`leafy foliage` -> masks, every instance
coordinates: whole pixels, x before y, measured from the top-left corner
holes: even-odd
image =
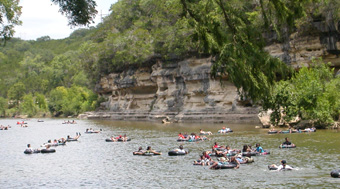
[[[7,99],[4,98],[0,96],[0,116],[5,116],[6,115],[6,111],[8,107],[8,104]]]
[[[74,26],[79,25],[87,25],[94,22],[93,20],[96,14],[97,14],[97,10],[95,9],[96,5],[96,2],[92,0],[51,0],[53,3],[58,4],[60,8],[60,12],[61,12],[67,16],[69,20],[69,24]]]
[[[13,36],[14,32],[14,27],[21,24],[21,20],[20,22],[19,17],[21,14],[21,6],[19,6],[19,0],[1,0],[0,3],[0,25],[1,23],[0,30],[0,45],[5,42]]]
[[[70,87],[72,88],[58,87],[51,91],[50,95],[49,108],[50,112],[56,116],[63,114],[63,115],[68,116],[77,115],[81,112],[87,111],[94,110],[96,103],[97,96],[91,91],[85,88],[76,86]]]
[[[272,122],[277,124],[282,119],[286,122],[291,121],[293,117],[298,116],[306,120],[311,120],[315,123],[317,127],[324,127],[328,126],[338,119],[339,119],[340,109],[340,99],[338,98],[340,94],[340,77],[334,77],[334,69],[330,69],[328,65],[323,63],[320,59],[319,61],[314,60],[313,67],[310,68],[304,67],[289,80],[287,81],[281,81],[276,84],[271,96],[271,97],[264,106],[264,109],[272,109],[273,111],[271,116]]]

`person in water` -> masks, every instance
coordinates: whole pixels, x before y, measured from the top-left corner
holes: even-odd
[[[240,165],[240,163],[236,158],[235,156],[232,156],[229,163],[231,164],[235,164],[237,166],[233,169],[238,169]]]
[[[28,152],[32,152],[31,153],[35,150],[32,149],[30,144],[27,144],[27,149],[24,151]]]
[[[205,161],[203,165],[210,165],[210,162],[213,162],[211,158],[207,152],[205,151],[204,150],[203,155]]]
[[[293,144],[289,141],[288,137],[286,137],[284,143],[283,141],[282,145],[291,145]]]
[[[188,153],[185,149],[184,151],[183,145],[180,145],[179,148],[174,150],[175,151],[187,154]]]
[[[281,165],[278,166],[274,164],[269,166],[271,168],[275,168],[277,169],[273,169],[278,171],[285,170],[293,170],[294,168],[288,165],[287,164],[286,160],[281,160]]]
[[[128,138],[125,133],[123,137],[121,137],[121,138],[123,142],[125,142],[129,139]]]
[[[143,154],[147,154],[152,153],[157,155],[161,155],[161,152],[158,152],[152,149],[151,146],[148,146],[146,150]]]
[[[260,153],[264,153],[265,152],[262,147],[261,147],[259,143],[257,143],[256,146],[256,152]]]
[[[212,132],[210,131],[203,131],[201,128],[200,130],[200,134],[204,134],[203,135],[205,134],[212,135]]]
[[[217,160],[219,161],[215,161],[211,167],[209,168],[212,169],[216,169],[219,164],[220,166],[223,165],[228,164],[228,158],[224,157],[222,157]]]
[[[145,151],[145,149],[144,151],[142,147],[139,147],[138,151],[133,152],[134,155],[142,155]]]

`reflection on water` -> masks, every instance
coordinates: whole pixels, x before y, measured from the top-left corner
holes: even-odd
[[[329,174],[331,170],[339,168],[339,133],[335,130],[325,130],[312,133],[268,135],[266,130],[260,129],[255,129],[255,125],[228,124],[235,132],[222,135],[216,132],[226,125],[218,124],[169,124],[165,125],[149,122],[128,122],[79,120],[76,125],[60,124],[65,120],[55,119],[47,119],[43,123],[33,119],[28,121],[29,127],[25,128],[15,125],[17,120],[11,119],[0,120],[0,124],[13,126],[8,131],[0,131],[0,188],[33,188],[37,187],[50,188],[77,188],[81,187],[98,188],[133,187],[144,188],[154,187],[174,188],[186,186],[191,187],[204,187],[215,188],[223,186],[227,187],[256,188],[297,188],[333,188],[338,187],[340,180],[331,178]],[[199,157],[203,150],[210,149],[214,142],[240,149],[245,144],[261,143],[262,147],[271,151],[271,155],[255,157],[255,163],[243,165],[237,170],[211,170],[206,167],[192,165],[193,161]],[[25,155],[23,151],[29,142],[34,149],[50,139],[57,139],[69,135],[74,137],[76,132],[81,132],[82,135],[78,142],[70,142],[65,146],[58,146],[54,154],[39,154]],[[199,129],[209,130],[214,133],[210,141],[194,143],[180,143],[176,141],[178,132],[198,133]],[[286,159],[288,164],[298,168],[298,171],[276,172],[268,172],[267,165],[279,162],[282,159]],[[132,152],[140,147],[150,146],[164,153],[160,156],[133,156]],[[168,151],[177,147],[181,144],[191,152],[187,155],[179,157],[166,155]],[[106,138],[125,134],[132,138],[132,142],[120,143],[111,143],[105,142]],[[297,149],[278,149],[279,145],[287,136],[297,145]],[[103,129],[103,133],[95,134],[84,134],[86,128]]]

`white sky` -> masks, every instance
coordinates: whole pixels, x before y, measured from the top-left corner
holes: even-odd
[[[53,39],[62,39],[67,37],[75,30],[80,28],[78,27],[69,28],[68,23],[68,19],[63,15],[59,11],[59,6],[54,4],[51,0],[20,0],[20,6],[22,6],[22,13],[19,19],[23,22],[21,26],[15,26],[15,32],[14,37],[20,38],[24,40],[35,40],[42,36],[49,36]],[[95,24],[90,26],[96,26],[101,20],[100,14],[106,15],[109,14],[110,5],[117,2],[117,0],[96,0],[97,5],[96,8],[98,13],[95,19]]]

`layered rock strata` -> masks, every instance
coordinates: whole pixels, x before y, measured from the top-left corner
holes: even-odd
[[[158,62],[151,67],[146,67],[135,69],[130,69],[120,73],[112,73],[102,78],[96,89],[99,94],[106,97],[109,101],[102,103],[102,109],[106,111],[89,112],[85,115],[90,119],[98,118],[103,119],[126,120],[162,120],[166,118],[172,122],[258,122],[257,114],[259,110],[255,107],[247,107],[245,102],[240,101],[235,86],[225,78],[215,80],[210,77],[211,63],[210,57],[202,59],[188,59],[183,61],[166,64]]]
[[[165,63],[159,61],[151,66],[136,69],[132,68],[119,73],[112,73],[102,78],[97,86],[97,92],[108,100],[102,104],[102,111],[90,112],[80,116],[92,119],[139,120],[162,120],[166,118],[172,122],[259,122],[257,115],[260,110],[256,107],[247,106],[247,103],[240,101],[235,87],[226,77],[219,80],[212,79],[210,75],[211,61],[208,57],[204,59],[189,59],[177,62]],[[330,25],[324,22],[314,22],[311,35],[304,35],[295,33],[289,37],[289,42],[284,45],[272,42],[265,48],[270,54],[283,60],[289,60],[288,64],[295,68],[306,66],[311,62],[312,58],[322,57],[325,62],[330,62],[339,74],[340,60],[340,39],[339,28],[340,24],[336,25]],[[272,41],[276,41],[274,37]]]

